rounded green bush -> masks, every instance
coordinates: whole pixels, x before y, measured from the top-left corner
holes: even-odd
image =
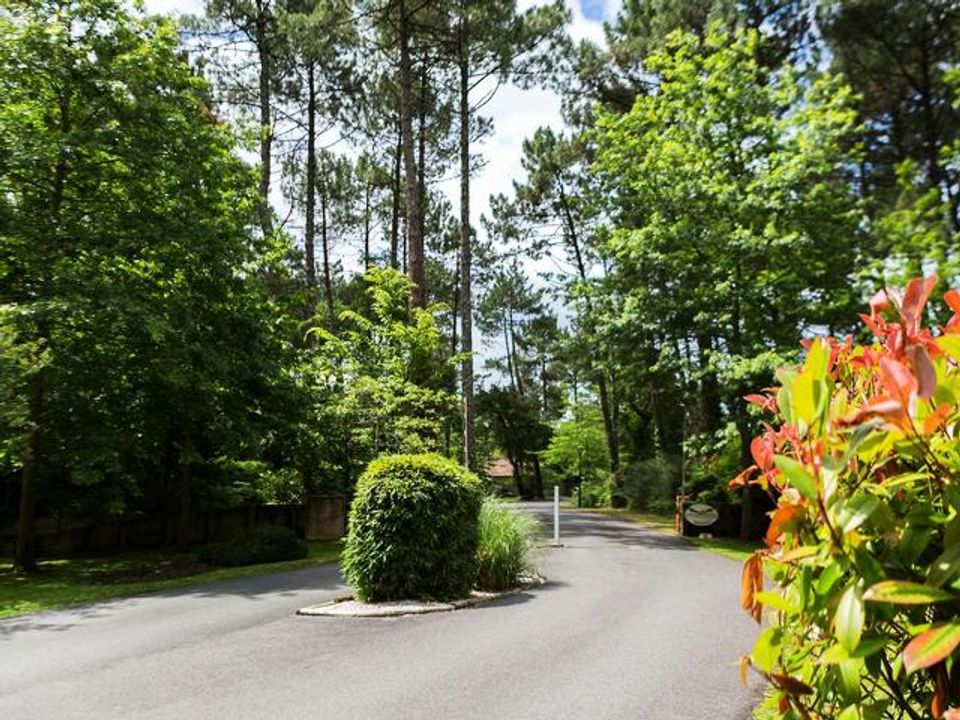
[[[344,572],[358,599],[365,601],[382,601],[414,598],[444,600],[466,596],[470,591],[476,576],[476,556],[478,537],[478,516],[483,496],[482,484],[478,477],[457,464],[436,454],[384,456],[373,461],[359,480],[351,507],[348,536],[342,561]]]

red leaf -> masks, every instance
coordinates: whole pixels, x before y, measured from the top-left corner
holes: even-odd
[[[908,355],[913,365],[917,380],[917,393],[920,398],[928,398],[932,397],[936,386],[936,371],[932,363],[925,347],[921,345],[913,345],[908,350]]]
[[[923,309],[938,280],[937,275],[932,275],[924,279],[916,278],[909,283],[900,306],[900,316],[907,328],[909,334],[915,334],[919,329]]]
[[[876,316],[889,308],[890,304],[886,291],[880,289],[869,302],[872,316]]]
[[[772,433],[768,432],[763,435],[754,438],[751,442],[750,448],[751,454],[757,466],[764,472],[768,471],[774,466],[775,444]]]
[[[776,400],[774,397],[760,394],[747,394],[743,399],[752,404],[759,406],[764,411],[768,411],[772,412],[776,410]]]
[[[858,425],[870,419],[877,417],[903,428],[908,429],[908,417],[905,407],[897,400],[886,395],[880,395],[870,400],[867,404],[841,419],[838,425],[843,426]]]
[[[897,400],[905,407],[909,405],[911,398],[916,391],[918,385],[917,380],[905,365],[890,357],[881,357],[880,362],[880,367],[885,385],[890,395]]]
[[[903,651],[904,666],[908,674],[920,669],[927,668],[947,658],[960,643],[960,623],[949,622],[934,626],[913,638]]]

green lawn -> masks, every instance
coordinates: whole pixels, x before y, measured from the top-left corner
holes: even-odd
[[[715,553],[743,562],[757,549],[762,546],[759,542],[752,543],[730,538],[714,538],[710,539],[692,538],[685,538],[685,540],[705,550]],[[663,532],[674,533],[674,517],[649,513],[643,513],[619,509],[601,508],[581,508],[578,512],[598,513],[632,522]]]
[[[310,541],[308,558],[249,566],[214,569],[198,560],[197,553],[165,549],[118,554],[105,557],[42,560],[39,572],[28,576],[14,575],[9,559],[0,559],[0,618],[42,611],[64,606],[185,587],[193,585],[303,568],[338,561],[341,550],[341,541]]]

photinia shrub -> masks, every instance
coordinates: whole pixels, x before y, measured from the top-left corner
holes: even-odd
[[[944,297],[954,315],[936,334],[922,326],[925,305],[938,279],[914,279],[904,291],[888,290],[875,296],[863,320],[877,338],[871,346],[822,337],[808,343],[804,364],[778,372],[779,386],[745,398],[761,407],[768,421],[750,446],[755,463],[731,482],[732,487],[755,483],[776,501],[765,546],[746,562],[742,578],[742,607],[759,622],[768,619],[751,653],[740,661],[743,680],[752,667],[772,685],[773,704],[784,718],[960,718],[960,542],[960,292],[951,289]]]

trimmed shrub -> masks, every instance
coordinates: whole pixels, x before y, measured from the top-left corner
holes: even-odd
[[[289,528],[280,526],[270,526],[252,529],[236,535],[228,540],[210,544],[201,552],[201,559],[220,565],[229,566],[240,566],[305,558],[308,553],[307,544],[298,538],[295,532]]]
[[[512,510],[492,497],[483,502],[479,517],[479,544],[477,554],[477,589],[489,591],[501,591],[516,587],[521,583],[523,576],[528,575],[533,571],[531,557],[539,530],[539,523],[528,515]]]
[[[478,537],[478,517],[483,496],[482,484],[478,477],[454,462],[435,454],[384,456],[373,461],[358,481],[355,496],[351,506],[348,536],[342,562],[345,575],[360,601],[380,601],[415,598],[443,600],[467,596],[476,576],[476,556]]]

